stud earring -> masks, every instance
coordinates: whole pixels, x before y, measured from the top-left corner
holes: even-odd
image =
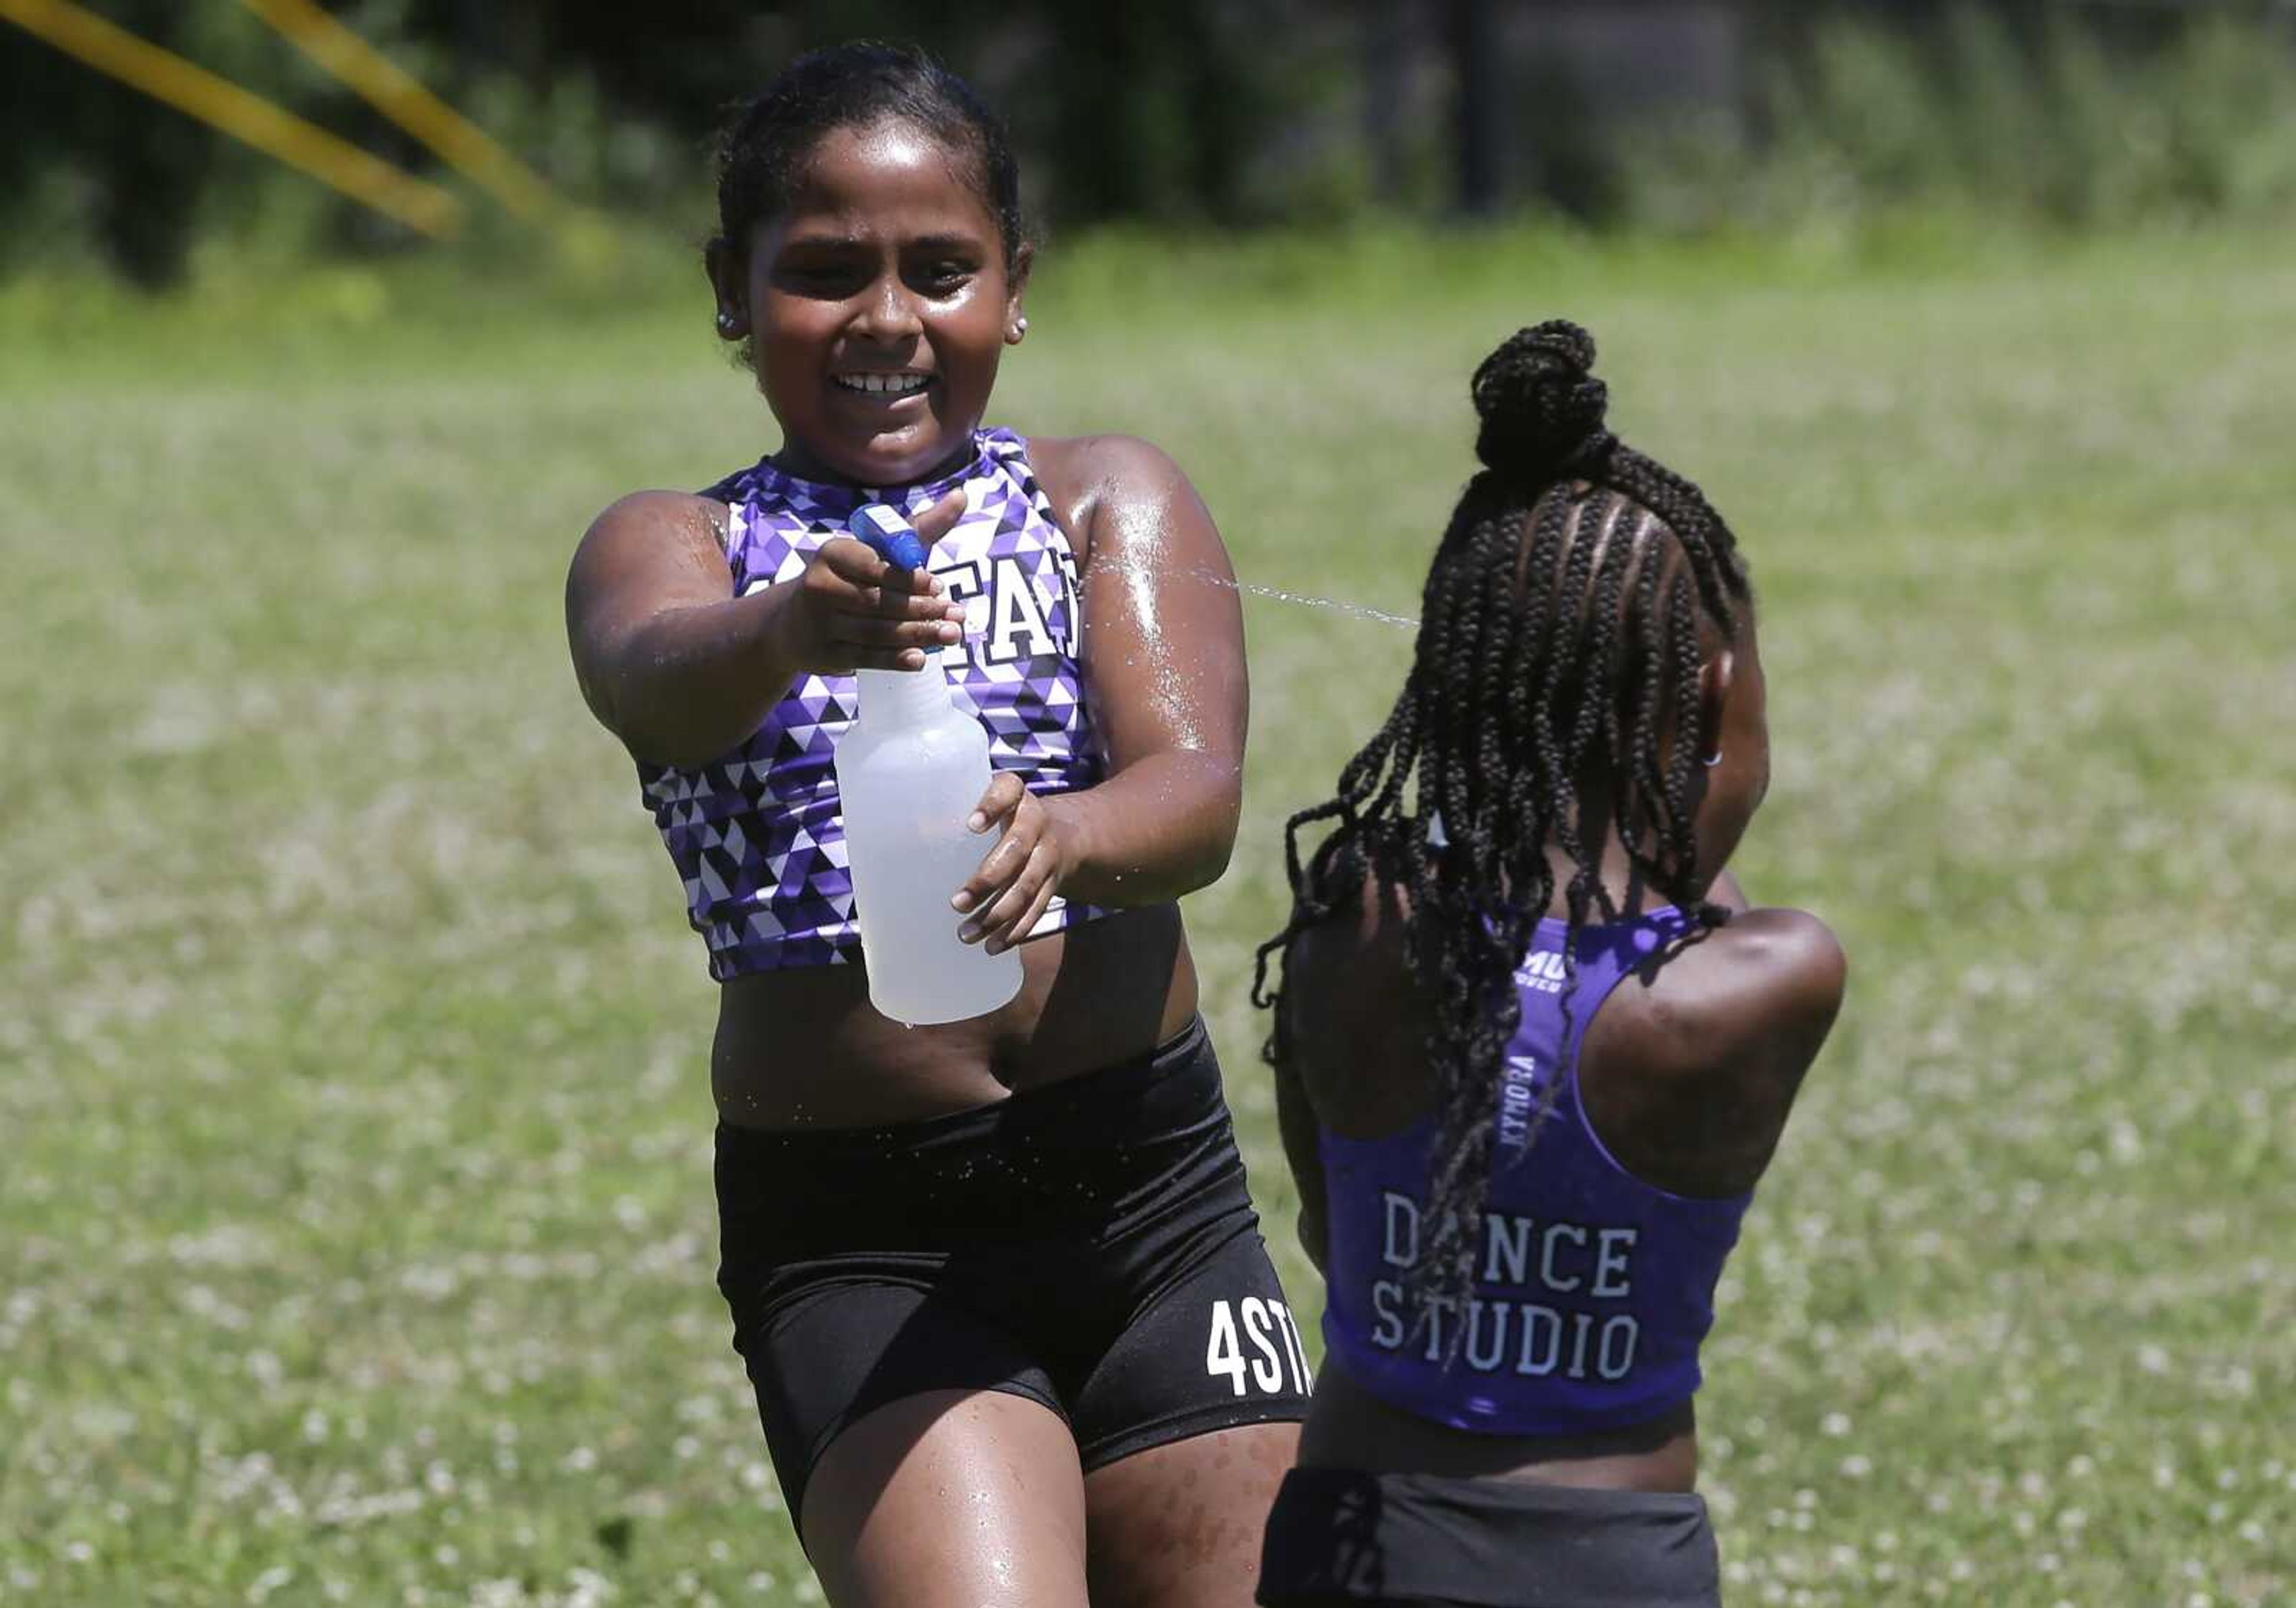
[[[1008,336],[1008,343],[1018,344],[1029,331],[1029,319],[1024,315],[1017,318]]]
[[[1701,762],[1703,768],[1711,769],[1717,766],[1721,763],[1723,756],[1721,751],[1718,749],[1712,755],[1702,757]]]
[[[717,325],[721,332],[729,335],[737,331],[742,321],[731,311],[720,311],[717,316]]]

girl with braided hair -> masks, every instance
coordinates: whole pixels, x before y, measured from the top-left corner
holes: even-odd
[[[1341,770],[1334,796],[1288,824],[1292,918],[1261,950],[1254,1001],[1268,1008],[1283,1143],[1301,1188],[1301,1239],[1328,1282],[1325,1368],[1266,1538],[1259,1601],[1285,1607],[1362,1602],[1651,1607],[1718,1602],[1717,1550],[1696,1482],[1693,1400],[1717,1281],[1799,1088],[1840,1007],[1845,959],[1826,926],[1802,911],[1749,909],[1726,868],[1768,782],[1765,695],[1750,587],[1732,533],[1695,486],[1610,435],[1587,331],[1560,320],[1518,332],[1475,371],[1480,461],[1433,556],[1413,665],[1384,727]]]

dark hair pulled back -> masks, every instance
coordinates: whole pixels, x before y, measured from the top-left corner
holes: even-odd
[[[1026,243],[1017,165],[1004,126],[965,80],[922,50],[910,45],[856,42],[808,52],[791,60],[760,93],[741,106],[721,132],[717,160],[719,238],[737,252],[745,250],[751,228],[784,208],[819,141],[834,130],[900,119],[930,134],[967,161],[967,175],[995,220],[1008,267]]]
[[[1405,949],[1414,993],[1424,1013],[1435,1119],[1425,1253],[1408,1278],[1422,1322],[1442,1305],[1464,1317],[1496,1141],[1497,1098],[1505,1050],[1521,1019],[1513,976],[1559,890],[1567,916],[1565,1006],[1576,980],[1574,940],[1590,919],[1620,915],[1600,874],[1608,827],[1614,827],[1643,882],[1709,926],[1724,918],[1698,886],[1695,831],[1702,623],[1734,641],[1751,594],[1732,533],[1696,486],[1620,442],[1607,428],[1607,388],[1592,374],[1595,343],[1580,326],[1559,319],[1520,331],[1478,365],[1469,388],[1480,419],[1475,451],[1485,467],[1464,490],[1430,567],[1411,672],[1382,728],[1341,768],[1333,796],[1290,818],[1284,848],[1293,908],[1284,927],[1259,949],[1253,1002],[1275,1012],[1266,1054],[1280,1065],[1285,1041],[1282,989],[1272,976],[1301,932],[1357,908],[1369,884],[1408,897]],[[1590,785],[1607,810],[1595,821],[1582,812]],[[1303,861],[1302,832],[1330,825]],[[1566,869],[1559,889],[1552,847]]]
[[[1590,373],[1595,356],[1594,340],[1583,329],[1564,321],[1552,321],[1520,333],[1483,360],[1472,377],[1470,391],[1481,420],[1475,448],[1478,458],[1494,472],[1538,488],[1583,473],[1591,478],[1607,461],[1618,442],[1606,429],[1607,386]]]

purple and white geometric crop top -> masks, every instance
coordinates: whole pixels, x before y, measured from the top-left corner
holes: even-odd
[[[1573,943],[1576,979],[1565,1000],[1564,923],[1545,919],[1514,980],[1522,1011],[1495,1097],[1496,1152],[1469,1310],[1421,1310],[1410,1302],[1409,1277],[1421,1252],[1433,1128],[1427,1119],[1379,1139],[1352,1139],[1323,1129],[1318,1138],[1327,1198],[1325,1354],[1359,1384],[1398,1408],[1457,1429],[1496,1434],[1578,1434],[1645,1423],[1689,1400],[1701,1384],[1700,1347],[1713,1321],[1713,1295],[1751,1197],[1700,1198],[1675,1195],[1635,1177],[1602,1143],[1581,1105],[1578,1067],[1587,1028],[1618,983],[1691,928],[1680,912],[1667,907],[1620,922],[1580,928]],[[1531,1118],[1549,1101],[1546,1119],[1533,1135]]]
[[[970,489],[966,513],[931,549],[931,569],[966,608],[965,643],[945,653],[957,707],[976,714],[990,738],[992,768],[1020,772],[1030,793],[1053,794],[1088,788],[1102,779],[1103,762],[1082,692],[1078,664],[1082,626],[1077,561],[1013,431],[976,431],[974,457],[957,473],[913,487],[866,489],[798,478],[765,461],[710,489],[731,506],[726,550],[737,596],[794,578],[864,502],[891,502],[914,516],[962,483]],[[640,763],[644,796],[685,882],[691,923],[706,939],[713,978],[848,961],[860,946],[832,755],[857,707],[854,677],[806,675],[795,682],[747,742],[717,760],[691,768]],[[1055,899],[1030,935],[1052,933],[1103,912]]]

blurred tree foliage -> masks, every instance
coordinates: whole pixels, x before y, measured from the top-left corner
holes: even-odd
[[[676,0],[639,11],[612,0],[328,0],[340,19],[582,200],[605,205],[652,203],[705,188],[709,136],[725,112],[800,49],[860,37],[917,41],[974,79],[1011,118],[1040,210],[1068,223],[1133,216],[1172,223],[1245,224],[1278,216],[1247,154],[1302,113],[1299,52],[1279,60],[1266,45],[1316,8],[1300,0],[1173,0],[1151,7],[1005,0],[993,7],[907,0],[805,0],[766,6],[740,0]],[[283,187],[308,188],[197,124],[0,24],[0,216],[10,240],[0,259],[42,256],[44,244],[85,241],[136,282],[161,285],[182,273],[201,224],[235,222]],[[81,0],[90,9],[390,159],[428,173],[429,154],[300,57],[233,0]],[[396,231],[322,197],[320,229],[338,244],[382,246]],[[311,203],[290,204],[310,224]]]
[[[22,37],[0,37],[0,222],[11,235],[59,221],[57,215],[74,210],[78,226],[128,279],[149,285],[175,276],[189,249],[198,197],[213,173],[218,137],[115,82],[77,68]],[[105,10],[113,20],[160,45],[184,53],[197,47],[198,19],[192,9],[167,0],[120,0]]]
[[[1164,0],[1154,5],[1074,4],[1074,0],[667,0],[641,11],[618,0],[324,0],[335,14],[585,203],[675,214],[697,231],[709,216],[709,140],[724,112],[799,50],[853,37],[914,39],[972,78],[1011,118],[1036,212],[1060,226],[1124,219],[1159,226],[1341,221],[1372,208],[1487,216],[1533,203],[1590,222],[1674,228],[1767,225],[1937,204],[2063,224],[2296,207],[2296,87],[2288,6],[2253,0],[2143,4],[2005,0]],[[195,266],[203,249],[299,255],[401,249],[414,242],[393,226],[0,23],[0,267],[102,261],[134,282],[160,287]],[[396,162],[430,174],[430,154],[267,30],[238,0],[81,0],[93,10]]]

